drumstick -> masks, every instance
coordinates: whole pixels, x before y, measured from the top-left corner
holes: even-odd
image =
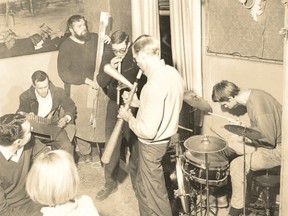
[[[188,131],[193,132],[193,130],[182,126],[180,125],[178,125],[178,128]]]
[[[235,122],[238,120],[236,119],[235,119],[227,117],[217,114],[209,112],[207,113],[211,115],[212,115],[226,119],[231,122]]]
[[[211,127],[210,126],[210,130],[214,133],[220,138],[224,140],[225,140],[222,136]]]

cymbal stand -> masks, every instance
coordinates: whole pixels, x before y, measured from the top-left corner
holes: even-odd
[[[246,186],[247,182],[246,173],[246,149],[245,145],[246,145],[244,140],[243,141],[243,155],[244,153],[243,161],[244,159],[243,164],[243,216],[246,216]],[[246,127],[245,128],[242,135],[244,139],[244,137],[245,137],[245,133]]]
[[[209,168],[208,157],[208,153],[205,153],[205,159],[206,175],[206,186],[205,184],[206,188],[206,206],[205,215],[209,216],[210,212],[210,211],[214,214],[212,215],[216,215],[210,208],[209,198],[210,194],[209,183]],[[201,216],[203,215],[202,212],[203,207],[202,205],[203,201],[202,196],[202,184],[200,184],[200,202]]]
[[[209,154],[205,153],[205,158],[206,174],[206,204],[207,212],[207,216],[209,216],[210,207],[209,204],[209,182],[208,177],[209,173],[208,160],[208,155]]]

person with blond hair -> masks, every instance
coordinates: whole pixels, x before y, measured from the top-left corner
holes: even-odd
[[[47,206],[40,209],[44,216],[70,216],[74,215],[81,216],[99,216],[97,209],[96,209],[92,200],[89,196],[83,195],[78,198],[77,196],[79,184],[79,176],[76,165],[74,163],[72,156],[64,150],[55,150],[39,155],[27,176],[26,187],[27,192],[35,203],[37,203]]]

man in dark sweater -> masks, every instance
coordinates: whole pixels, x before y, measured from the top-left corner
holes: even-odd
[[[89,31],[88,28],[87,21],[83,15],[72,15],[67,22],[67,31],[71,35],[60,45],[57,61],[58,74],[64,84],[66,92],[74,101],[77,107],[77,117],[76,121],[77,129],[76,136],[77,146],[76,151],[80,152],[80,160],[84,160],[85,162],[89,162],[92,160],[91,156],[95,153],[96,147],[91,148],[91,144],[97,142],[101,142],[97,136],[94,137],[94,131],[90,123],[91,118],[92,108],[88,104],[89,99],[88,96],[88,85],[93,89],[98,89],[97,83],[93,81],[96,63],[96,58],[98,46],[98,34]],[[107,42],[109,41],[105,40],[103,41]]]
[[[131,84],[135,81],[139,68],[133,60],[132,50],[130,46],[129,37],[124,31],[115,31],[111,36],[111,45],[106,45],[102,59],[99,72],[97,76],[97,81],[100,87],[102,88],[109,98],[107,110],[105,134],[106,140],[106,144],[110,137],[117,121],[118,110],[121,103],[121,96],[123,88],[120,92],[119,87],[121,88],[117,80],[108,75],[104,71],[104,66],[108,64],[123,75]],[[122,130],[123,131],[118,138],[116,147],[113,152],[110,163],[104,165],[105,184],[103,188],[97,193],[96,198],[102,200],[108,197],[111,193],[116,191],[117,187],[117,175],[119,170],[120,148],[123,136],[132,147],[132,160],[137,160],[137,150],[134,150],[137,139],[126,123],[125,123]],[[142,76],[139,81],[137,94],[140,95],[140,92],[143,86],[146,82],[146,77]],[[130,163],[130,165],[130,169],[136,169],[136,167],[132,167],[136,162]],[[132,183],[134,188],[134,176],[131,177]],[[137,110],[133,110],[135,114]],[[131,172],[133,176],[134,172]]]
[[[45,145],[39,142],[35,142],[34,138],[31,135],[31,126],[24,116],[19,114],[6,114],[0,118],[0,195],[0,215],[3,216],[41,216],[42,214],[40,210],[42,206],[34,203],[32,201],[27,194],[25,188],[26,177],[30,168],[32,159],[41,152],[48,151]]]

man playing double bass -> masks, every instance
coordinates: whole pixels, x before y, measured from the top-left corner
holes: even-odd
[[[93,154],[92,150],[96,150],[96,148],[91,148],[91,143],[95,141],[89,138],[90,134],[89,134],[91,126],[89,122],[91,111],[87,106],[87,94],[88,90],[87,85],[91,86],[94,89],[98,88],[97,83],[93,81],[96,65],[96,58],[99,38],[97,33],[93,33],[88,31],[87,21],[83,15],[72,15],[67,22],[67,31],[70,35],[61,45],[60,47],[57,61],[58,73],[64,83],[66,91],[75,102],[77,107],[77,117],[76,121],[77,131],[76,135],[77,147],[80,153],[80,160],[84,160],[86,162],[90,162],[92,159],[91,153]],[[106,37],[104,42],[109,42],[109,37]]]

